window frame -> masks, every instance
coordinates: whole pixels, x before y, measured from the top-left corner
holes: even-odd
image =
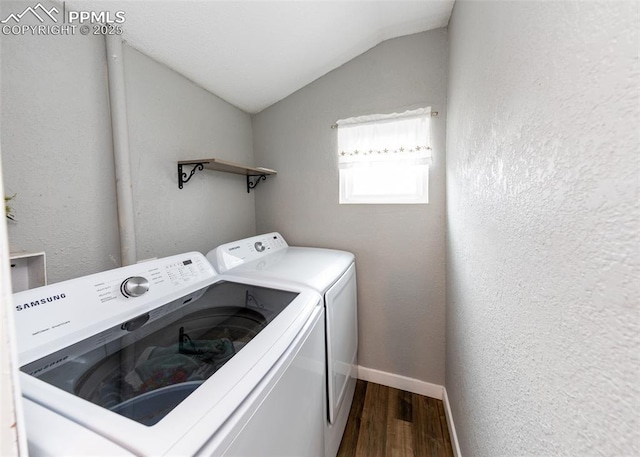
[[[361,116],[337,121],[338,132],[337,139],[339,178],[339,204],[429,204],[429,174],[431,159],[430,132],[431,122],[431,107],[383,115]],[[376,194],[373,182],[383,182],[388,179],[393,180],[397,188],[392,190],[393,184],[386,186],[386,190]],[[394,133],[389,136],[389,130]]]

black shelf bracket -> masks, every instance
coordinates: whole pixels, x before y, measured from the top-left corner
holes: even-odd
[[[184,184],[188,182],[197,170],[204,170],[204,164],[210,163],[208,162],[195,162],[191,163],[177,164],[178,174],[178,185],[179,189],[182,189]],[[183,164],[188,166],[192,165],[194,166],[188,175],[183,170]]]
[[[250,193],[250,190],[255,188],[259,183],[262,180],[266,180],[266,175],[262,174],[260,175],[247,175],[246,179],[247,183],[247,193]],[[250,179],[252,178],[256,178],[254,180]]]

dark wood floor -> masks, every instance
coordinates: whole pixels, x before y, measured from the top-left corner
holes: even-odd
[[[338,457],[356,456],[361,457],[404,457],[408,456],[423,457],[453,457],[453,453],[442,401],[381,385],[358,380],[353,402],[343,438],[338,453]]]

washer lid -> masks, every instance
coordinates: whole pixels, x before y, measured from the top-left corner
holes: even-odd
[[[350,252],[318,248],[296,247],[289,247],[275,253],[241,265],[229,271],[230,274],[271,279],[278,279],[290,281],[311,287],[323,295],[344,273],[354,261],[354,255]]]
[[[211,286],[197,298],[171,303],[139,316],[32,362],[21,367],[22,371],[72,394],[144,425],[155,425],[234,357],[297,297],[297,293],[223,281]]]
[[[218,271],[245,276],[292,281],[302,285],[310,286],[322,294],[344,273],[355,260],[354,255],[349,252],[329,249],[305,247],[290,247],[278,232],[273,232],[221,245],[208,253],[206,257]]]

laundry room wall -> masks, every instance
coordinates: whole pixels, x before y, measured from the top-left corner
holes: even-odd
[[[638,253],[640,226],[639,187],[640,66],[638,60],[638,28],[639,6],[638,2],[475,2],[456,1],[450,26],[450,59],[447,131],[447,390],[463,455],[482,457],[560,455],[583,456],[640,456],[640,397],[638,383],[640,269]]]
[[[104,39],[98,36],[50,36],[27,35],[1,35],[1,90],[2,154],[5,196],[15,196],[11,203],[16,222],[7,222],[10,251],[46,251],[49,283],[116,267],[120,263],[109,106],[106,73],[106,56]],[[0,6],[0,17],[22,12],[27,4],[23,2],[2,2]],[[48,9],[58,5],[44,0],[41,4]],[[27,14],[22,21],[36,20]]]
[[[177,161],[204,158],[217,158],[254,166],[251,123],[249,115],[193,83],[186,78],[129,46],[124,46],[125,74],[138,259],[158,257],[194,250],[206,253],[220,244],[255,235],[255,193],[247,194],[244,176],[206,170],[198,171],[182,189],[177,188]]]
[[[105,43],[101,36],[27,35],[20,36],[3,35],[1,41],[1,89],[2,153],[5,195],[17,195],[11,203],[17,223],[8,222],[10,250],[46,251],[48,281],[52,283],[120,266],[120,258]],[[206,251],[224,242],[255,234],[254,194],[247,194],[244,179],[240,176],[201,170],[179,191],[177,184],[177,161],[183,159],[215,157],[253,165],[251,120],[248,114],[216,97],[165,66],[125,46],[125,68],[138,260],[194,250]],[[0,2],[0,17],[25,10],[26,2]],[[44,1],[43,6],[50,8],[60,5]]]
[[[445,28],[386,41],[312,83],[253,117],[254,150],[257,164],[278,170],[278,175],[261,184],[256,190],[256,220],[258,232],[280,231],[291,244],[342,249],[354,252],[357,258],[359,322],[359,364],[364,367],[438,384],[444,384],[445,318],[444,178],[447,58],[447,33]],[[337,131],[330,128],[337,120],[354,116],[399,111],[418,106],[430,106],[441,114],[433,119],[432,134],[434,162],[430,170],[429,205],[338,205]]]

